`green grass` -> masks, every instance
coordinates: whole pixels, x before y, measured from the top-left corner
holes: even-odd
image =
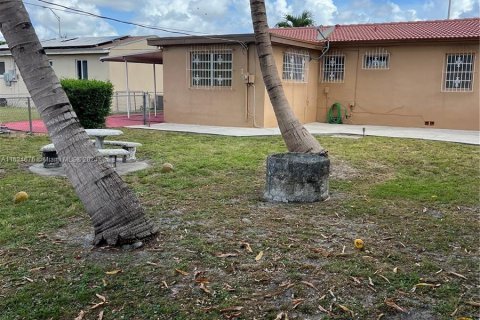
[[[92,231],[89,220],[68,181],[62,178],[39,177],[29,172],[28,167],[39,154],[37,150],[49,141],[46,136],[8,135],[0,137],[0,204],[0,319],[74,319],[82,310],[86,312],[85,319],[96,319],[102,309],[106,319],[219,319],[223,318],[242,319],[274,319],[282,311],[288,312],[289,319],[352,319],[351,315],[340,308],[339,304],[353,310],[355,319],[375,319],[382,313],[388,318],[399,318],[398,312],[384,303],[387,297],[419,319],[424,311],[436,319],[451,319],[450,314],[475,318],[478,312],[468,301],[480,301],[478,273],[479,195],[479,147],[460,144],[370,137],[355,140],[321,136],[321,142],[330,152],[333,170],[330,181],[331,200],[325,202],[310,204],[269,204],[262,201],[266,155],[286,151],[280,137],[235,138],[124,129],[125,135],[120,139],[142,142],[136,156],[149,161],[151,168],[123,177],[141,200],[149,216],[160,228],[160,235],[140,250],[126,251],[109,248],[91,249]],[[21,190],[27,191],[31,199],[21,204],[12,204],[12,195]],[[362,238],[366,244],[365,251],[356,251],[352,245],[354,238]],[[164,174],[159,169],[165,161],[174,164],[175,172]],[[206,278],[206,293],[194,279],[195,275]],[[102,300],[94,294],[105,296],[108,303],[91,310],[92,305]],[[318,304],[328,309],[332,306],[332,317],[319,311]],[[254,253],[249,253],[240,246],[248,241]],[[235,253],[234,257],[218,258],[218,253]],[[243,307],[240,311],[221,311],[229,307]],[[264,257],[256,263],[255,257],[261,250]],[[113,270],[123,270],[113,276],[105,273]],[[416,287],[417,283],[428,283],[435,286]],[[294,299],[305,299],[295,308]],[[190,273],[184,277],[176,269]]]
[[[28,108],[24,107],[10,107],[12,106],[2,107],[0,105],[0,123],[12,122],[21,121],[28,121],[29,119]],[[40,117],[37,111],[33,105],[31,109],[31,114],[32,120],[39,119],[40,119]]]

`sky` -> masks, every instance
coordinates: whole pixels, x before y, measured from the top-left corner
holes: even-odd
[[[58,38],[60,33],[63,37],[126,35],[146,35],[177,36],[183,34],[222,34],[251,33],[252,29],[249,4],[249,0],[95,0],[44,0],[54,4],[50,4],[36,0],[24,0],[27,9],[40,40]],[[374,0],[266,0],[268,21],[270,26],[274,26],[286,14],[298,15],[304,10],[312,11],[315,25],[327,25],[408,21],[446,19],[448,12],[448,0],[388,0],[384,1]],[[480,0],[451,0],[451,18],[479,17]],[[95,14],[182,33],[175,33],[138,27],[85,15],[72,14],[54,3]]]

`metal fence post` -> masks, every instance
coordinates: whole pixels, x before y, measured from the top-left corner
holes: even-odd
[[[31,108],[30,97],[27,97],[28,114],[29,122],[29,133],[32,134],[33,134],[32,116],[31,112]]]
[[[147,109],[147,100],[146,102],[147,97],[147,93],[145,92],[143,92],[143,124],[146,125]]]

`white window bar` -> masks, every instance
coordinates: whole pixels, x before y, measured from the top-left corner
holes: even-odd
[[[283,59],[283,66],[282,79],[286,81],[295,82],[308,82],[308,69],[310,58],[308,51],[302,50],[299,51],[295,50],[289,50],[286,52],[284,52]]]
[[[475,53],[469,52],[465,52],[463,53],[447,53],[445,59],[445,65],[443,70],[442,91],[451,92],[469,92],[473,90]]]
[[[372,70],[382,70],[389,69],[390,53],[386,50],[382,48],[377,48],[370,51],[365,52],[363,60],[362,68]]]
[[[337,53],[333,52],[328,54],[323,57],[322,72],[322,82],[333,83],[340,83],[344,81],[345,65],[345,55],[342,53]]]
[[[188,55],[188,60],[189,86],[192,88],[230,88],[232,85],[233,63],[233,55],[232,50],[226,46],[209,46],[205,47],[192,47]]]

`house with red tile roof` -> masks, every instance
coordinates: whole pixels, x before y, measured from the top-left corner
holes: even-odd
[[[271,28],[271,39],[276,63],[286,95],[294,112],[302,122],[324,122],[479,130],[479,109],[478,56],[480,33],[480,18],[465,19],[365,24],[294,28]],[[275,127],[277,123],[263,83],[252,33],[236,35],[217,35],[197,37],[174,37],[149,39],[148,43],[161,49],[164,67],[164,114],[166,122],[212,125],[252,127]]]

